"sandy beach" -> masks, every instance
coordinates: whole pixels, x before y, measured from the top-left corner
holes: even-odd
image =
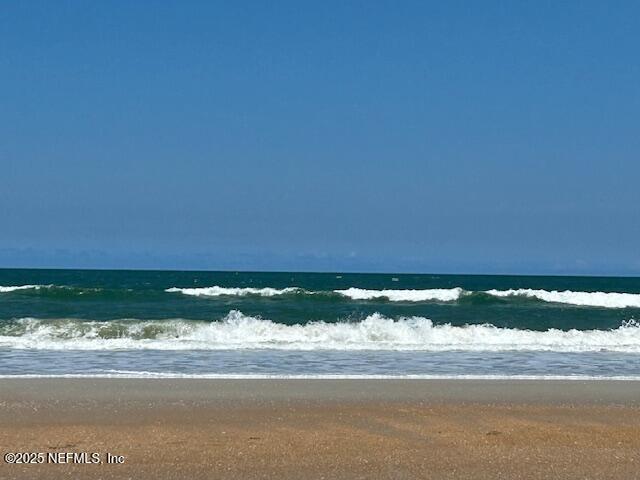
[[[476,479],[559,478],[640,479],[640,382],[605,381],[348,380],[152,380],[96,379],[1,379],[0,384],[0,453],[31,452],[45,454],[46,463],[23,465],[0,463],[0,479],[68,478],[112,479],[247,478],[372,478],[472,478]],[[101,464],[52,463],[52,459],[63,460],[68,452],[100,453]],[[106,454],[122,458],[124,463],[106,464]]]

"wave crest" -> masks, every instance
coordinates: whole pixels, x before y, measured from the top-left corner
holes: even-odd
[[[7,293],[20,290],[38,290],[42,288],[47,288],[50,286],[44,285],[22,285],[18,286],[0,286],[0,293]]]
[[[630,308],[628,307],[640,308],[640,294],[608,292],[576,292],[568,290],[562,291],[550,291],[538,289],[520,289],[498,290],[487,290],[486,293],[497,297],[522,297],[533,298],[547,302],[568,304],[582,306],[588,306],[610,308]]]
[[[459,287],[448,289],[401,290],[384,289],[382,290],[372,290],[356,288],[353,287],[345,290],[334,290],[334,292],[346,297],[357,300],[385,299],[395,302],[443,301],[444,302],[455,301],[463,294],[464,290]]]
[[[391,319],[376,313],[359,322],[314,322],[303,325],[286,325],[255,317],[247,316],[233,309],[222,320],[209,323],[177,319],[160,321],[122,320],[103,322],[70,319],[52,320],[25,318],[0,327],[0,347],[23,349],[110,350],[126,349],[193,350],[275,349],[286,350],[400,350],[433,352],[446,351],[537,351],[582,352],[608,351],[640,353],[640,326],[632,321],[612,330],[555,330],[539,331],[499,328],[489,324],[458,326],[433,324],[431,320],[423,317],[406,317]]]
[[[166,289],[165,292],[172,293],[180,293],[193,296],[209,296],[213,297],[220,296],[241,296],[252,295],[269,297],[274,296],[302,292],[303,290],[297,287],[288,287],[283,289],[279,289],[268,287],[263,288],[239,287],[229,287],[211,286],[213,287],[189,288],[180,288],[174,287]]]
[[[181,293],[186,295],[210,297],[227,296],[245,296],[250,295],[268,297],[292,294],[299,294],[321,296],[330,296],[334,295],[351,300],[364,301],[385,300],[391,302],[455,302],[459,300],[466,299],[477,301],[485,301],[489,298],[499,299],[520,298],[529,298],[545,302],[579,306],[610,308],[640,308],[640,294],[634,293],[563,291],[553,291],[538,289],[510,289],[504,290],[492,289],[484,291],[468,291],[460,287],[450,288],[420,289],[366,289],[354,287],[329,291],[310,291],[297,287],[276,288],[268,287],[261,288],[212,286],[199,288],[180,288],[174,287],[164,290],[170,293]]]
[[[559,304],[590,307],[619,309],[628,308],[640,308],[640,293],[596,292],[575,291],[567,290],[563,291],[525,288],[500,290],[496,289],[473,291],[459,287],[451,288],[417,289],[366,289],[355,287],[324,291],[313,291],[294,286],[282,288],[264,287],[231,287],[212,286],[208,287],[186,288],[173,287],[165,289],[165,293],[177,293],[198,297],[247,296],[270,297],[290,295],[311,295],[319,301],[323,299],[343,299],[361,301],[371,301],[382,300],[392,302],[453,302],[460,301],[473,304],[491,302],[516,301],[523,298]],[[22,292],[26,295],[34,295],[61,298],[82,295],[115,299],[139,296],[163,294],[161,290],[120,289],[116,288],[110,289],[61,285],[16,285],[12,286],[0,286],[0,293]]]

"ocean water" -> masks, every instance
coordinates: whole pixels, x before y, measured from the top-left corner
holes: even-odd
[[[617,378],[640,379],[640,322],[640,278],[305,273],[31,270],[0,269],[0,376],[257,377],[270,377],[565,378]]]

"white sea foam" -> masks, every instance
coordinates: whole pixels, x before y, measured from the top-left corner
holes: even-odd
[[[448,289],[430,289],[414,290],[410,289],[400,290],[387,289],[379,290],[373,290],[357,288],[352,288],[341,290],[334,290],[334,292],[349,298],[356,300],[385,299],[396,302],[442,301],[445,302],[457,300],[462,295],[464,291],[459,287]]]
[[[552,291],[537,289],[512,289],[502,290],[492,289],[483,292],[496,297],[523,297],[534,298],[547,302],[584,306],[611,308],[627,308],[631,307],[640,308],[640,294],[632,293],[564,291]],[[429,301],[452,302],[472,293],[459,287],[453,288],[418,289],[367,289],[352,287],[347,289],[333,290],[333,293],[354,300],[366,300],[385,299],[392,302],[422,302]],[[213,286],[198,288],[179,288],[175,287],[164,290],[168,292],[196,296],[241,296],[252,295],[269,297],[294,293],[317,294],[330,292],[317,292],[309,291],[296,287],[289,287],[280,289],[269,287],[262,288],[240,287],[227,287]],[[5,288],[33,288],[37,286],[26,286],[22,287],[0,287],[0,293]]]
[[[502,297],[520,296],[539,299],[548,302],[560,303],[583,306],[588,306],[610,308],[622,308],[635,307],[640,308],[640,294],[626,293],[585,292],[565,290],[566,291],[553,291],[530,289],[520,289],[498,290],[493,289],[484,292],[493,296]]]
[[[0,293],[7,293],[19,290],[24,290],[45,288],[48,286],[40,285],[21,285],[19,286],[0,286]]]
[[[164,290],[169,293],[178,293],[191,296],[213,297],[228,296],[255,296],[270,297],[297,293],[310,295],[329,294],[337,295],[354,300],[366,300],[385,299],[392,302],[423,302],[428,301],[453,302],[464,296],[475,293],[458,287],[452,288],[418,289],[366,289],[354,287],[330,291],[310,291],[297,287],[276,288],[270,287],[232,287],[210,286],[211,287],[187,288],[172,287]],[[640,293],[594,292],[573,291],[567,290],[563,291],[536,289],[508,289],[504,290],[493,289],[482,292],[489,295],[502,298],[511,297],[522,297],[533,298],[546,302],[580,306],[608,308],[640,308]],[[33,290],[57,288],[74,288],[65,286],[43,285],[18,285],[14,286],[0,286],[0,293],[8,293],[21,290]],[[81,294],[88,290],[100,290],[98,289],[80,289]]]
[[[239,296],[254,295],[268,297],[293,293],[303,290],[297,287],[289,287],[282,289],[278,289],[269,287],[261,288],[255,288],[247,287],[243,288],[239,287],[229,287],[211,286],[213,287],[191,288],[180,288],[174,287],[166,289],[165,291],[171,293],[180,293],[193,296],[209,296],[213,297],[222,296]]]
[[[353,287],[345,290],[334,290],[333,293],[356,300],[385,299],[398,302],[439,301],[453,301],[459,298],[464,291],[460,288],[444,289],[408,290],[394,290],[390,289],[376,290],[370,290]],[[289,287],[280,289],[269,287],[262,288],[240,287],[229,287],[211,286],[213,287],[189,288],[180,288],[174,287],[164,290],[170,293],[179,293],[196,296],[239,296],[254,295],[267,297],[294,293],[317,294],[327,294],[332,292],[321,292],[308,291],[298,287]]]
[[[0,347],[23,349],[112,350],[123,349],[198,350],[274,349],[283,350],[340,350],[345,351],[368,350],[398,350],[434,352],[445,351],[534,351],[587,352],[604,351],[640,353],[640,327],[633,321],[613,330],[557,330],[537,331],[501,328],[490,325],[435,325],[428,319],[421,317],[410,317],[393,320],[376,313],[359,322],[343,322],[335,323],[315,322],[303,325],[285,325],[231,311],[223,320],[209,323],[184,320],[147,321],[139,320],[127,320],[104,322],[76,320],[42,320],[30,318],[21,319],[0,329]]]

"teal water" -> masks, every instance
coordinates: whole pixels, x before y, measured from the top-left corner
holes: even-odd
[[[55,375],[76,374],[99,375],[287,375],[562,376],[631,377],[640,376],[640,330],[634,321],[640,320],[640,278],[301,273],[25,270],[0,269],[0,375]]]

